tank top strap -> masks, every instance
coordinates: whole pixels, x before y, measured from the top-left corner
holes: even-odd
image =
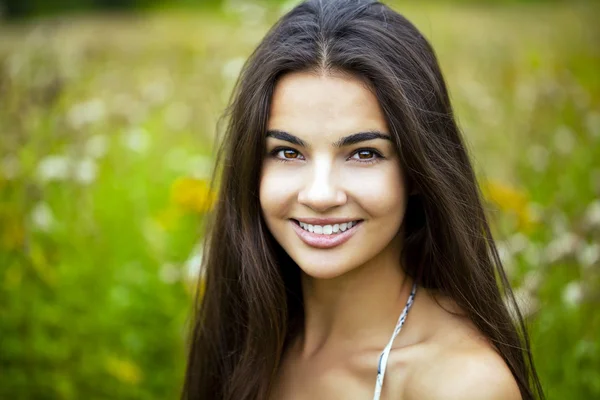
[[[413,303],[417,287],[417,283],[414,283],[406,304],[398,320],[390,340],[382,352],[379,359],[378,366],[377,377],[373,400],[379,400],[380,398],[388,357],[394,340],[399,333],[406,319],[408,313]]]

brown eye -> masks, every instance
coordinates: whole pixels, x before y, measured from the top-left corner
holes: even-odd
[[[291,148],[276,148],[270,153],[277,159],[283,161],[289,161],[299,159],[297,160],[303,159],[302,154],[297,151]]]
[[[285,149],[287,150],[281,150],[283,153],[284,154],[284,158],[288,158],[294,159],[298,157],[298,152],[294,151],[296,150],[289,149]]]
[[[369,150],[360,150],[362,151],[357,152],[359,159],[370,159],[374,156],[374,152]]]
[[[373,149],[364,148],[358,150],[354,152],[351,158],[360,162],[369,164],[370,163],[374,163],[379,161],[384,158],[379,152]]]

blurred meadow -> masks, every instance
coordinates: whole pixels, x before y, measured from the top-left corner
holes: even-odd
[[[162,399],[178,397],[185,363],[186,326],[201,256],[202,224],[214,195],[206,185],[212,169],[216,126],[242,64],[272,23],[296,2],[215,1],[200,8],[149,7],[140,12],[82,12],[0,21],[0,399]],[[446,77],[459,121],[471,149],[504,263],[528,321],[538,370],[549,399],[600,399],[600,168],[600,6],[591,2],[398,2],[388,3],[415,23],[433,43]]]

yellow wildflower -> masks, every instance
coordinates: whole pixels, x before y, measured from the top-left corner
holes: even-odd
[[[142,372],[138,366],[130,360],[121,358],[114,356],[109,356],[105,361],[105,367],[108,373],[110,374],[120,381],[124,383],[135,385],[139,383],[142,379]]]
[[[526,193],[510,185],[496,181],[487,181],[482,186],[483,193],[487,200],[493,203],[505,212],[512,212],[517,217],[517,221],[519,228],[527,230],[532,226],[535,220],[529,207],[528,197]]]
[[[210,189],[209,181],[188,177],[183,177],[177,179],[173,184],[171,188],[171,202],[188,212],[194,212],[202,214],[211,211],[216,200],[216,193]]]

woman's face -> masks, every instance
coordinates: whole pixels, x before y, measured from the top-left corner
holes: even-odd
[[[399,232],[405,212],[406,196],[400,162],[383,114],[376,98],[359,79],[340,74],[321,76],[307,72],[294,72],[283,76],[278,82],[273,95],[267,129],[266,154],[262,169],[260,185],[260,202],[264,218],[270,231],[281,246],[306,274],[315,278],[332,278],[353,270],[386,253],[397,255],[401,244]]]

